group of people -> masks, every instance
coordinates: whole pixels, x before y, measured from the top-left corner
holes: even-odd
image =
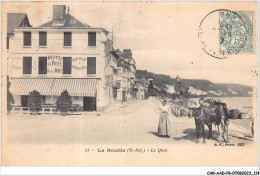
[[[158,136],[169,137],[170,137],[172,129],[172,127],[170,121],[169,116],[171,112],[171,107],[168,102],[167,100],[163,100],[162,103],[162,104],[157,110],[157,111],[160,115],[158,129]],[[221,117],[219,119],[215,119],[217,122],[218,120],[221,125],[221,126],[224,131],[224,128],[229,122],[227,105],[225,103],[219,102],[215,102],[214,106],[218,106],[217,111],[213,111],[211,107],[212,105],[208,102],[206,102],[204,98],[200,98],[198,103],[200,108],[203,110],[205,110],[204,112],[211,114],[215,113],[217,117]],[[196,106],[196,102],[192,102],[195,103]]]

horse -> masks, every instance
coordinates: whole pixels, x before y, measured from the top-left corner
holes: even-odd
[[[216,115],[216,124],[218,128],[218,141],[220,137],[219,127],[221,124],[222,131],[222,135],[223,141],[228,142],[229,138],[228,137],[228,132],[229,118],[229,114],[225,104],[224,103],[220,103],[219,102],[218,107],[215,108],[214,112]],[[220,109],[222,108],[223,110]]]
[[[196,143],[200,142],[199,141],[200,130],[202,130],[203,139],[203,143],[206,143],[204,130],[205,124],[208,126],[209,132],[208,139],[212,138],[212,124],[215,120],[215,114],[208,111],[203,108],[199,107],[200,108],[189,108],[189,117],[194,117],[196,128],[197,136]],[[201,114],[202,112],[202,116]]]

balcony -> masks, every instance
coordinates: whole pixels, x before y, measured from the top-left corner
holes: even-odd
[[[118,89],[119,89],[121,85],[120,82],[121,81],[113,81],[112,83],[112,87]]]

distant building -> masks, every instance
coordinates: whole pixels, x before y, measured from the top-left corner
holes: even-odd
[[[135,61],[132,57],[132,53],[130,49],[124,49],[122,53],[120,50],[117,50],[116,52],[119,57],[117,65],[118,75],[118,80],[120,83],[120,90],[119,88],[117,94],[118,96],[118,100],[123,102],[132,100],[136,99],[136,93],[134,85],[135,85],[136,73],[136,65]]]
[[[12,42],[14,38],[15,32],[14,34],[14,30],[15,28],[26,27],[31,27],[27,14],[21,13],[8,13],[7,16],[7,28],[6,43],[7,57],[7,61],[8,61],[12,53],[11,52],[10,45],[14,46],[14,44]],[[10,70],[8,66],[7,71],[8,73]]]
[[[68,12],[66,12],[66,6],[62,5],[53,5],[53,16],[52,20],[38,27],[32,27],[26,14],[8,14],[7,53],[8,51],[8,72],[11,84],[10,90],[14,97],[16,106],[27,107],[28,97],[29,92],[33,90],[38,90],[43,97],[44,104],[55,104],[58,97],[63,90],[67,90],[72,97],[73,104],[79,105],[82,111],[103,111],[109,103],[115,102],[118,97],[117,94],[127,90],[125,84],[120,84],[125,87],[120,87],[119,79],[117,77],[117,72],[122,70],[117,68],[119,56],[114,52],[108,35],[108,31],[102,28],[94,28],[82,23],[75,18]],[[129,62],[131,67],[132,62]]]
[[[127,93],[128,91],[127,98],[129,100],[135,100],[136,98],[135,79],[136,81],[136,63],[132,56],[132,54],[131,49],[124,49],[123,51],[123,55],[125,63],[127,66],[127,90],[128,88]]]
[[[137,100],[143,100],[148,98],[148,90],[147,85],[146,85],[141,81],[136,81],[136,85],[135,83],[137,89],[136,96]]]

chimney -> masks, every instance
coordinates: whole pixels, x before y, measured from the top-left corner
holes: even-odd
[[[123,52],[123,56],[126,58],[131,59],[132,58],[132,54],[131,49],[124,49]]]
[[[66,6],[64,5],[53,5],[53,24],[51,25],[56,26],[63,26],[65,22],[65,16]]]

